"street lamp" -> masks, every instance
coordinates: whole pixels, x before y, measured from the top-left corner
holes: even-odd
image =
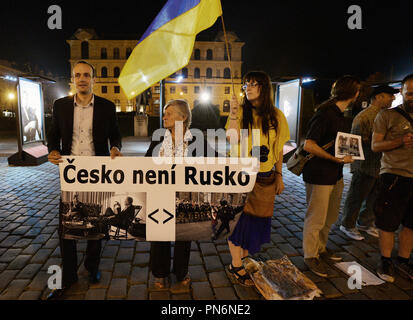
[[[201,98],[202,102],[208,102],[210,99],[210,94],[208,92],[204,92],[201,94]]]
[[[10,100],[14,100],[15,98],[15,94],[11,92],[9,93],[8,94],[8,99]]]

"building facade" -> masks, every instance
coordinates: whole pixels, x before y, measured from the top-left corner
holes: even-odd
[[[154,85],[151,89],[151,98],[147,109],[136,105],[136,99],[128,100],[118,82],[119,75],[133,49],[137,44],[138,40],[116,40],[100,39],[93,29],[78,29],[72,37],[67,42],[70,47],[70,56],[71,72],[76,61],[85,60],[95,66],[97,75],[94,89],[95,93],[114,102],[118,112],[130,112],[135,111],[144,112],[150,116],[159,116],[160,93],[160,85]],[[233,93],[229,62],[222,33],[218,35],[214,41],[196,41],[189,65],[165,80],[165,100],[176,99],[186,99],[192,108],[197,100],[210,99],[212,103],[218,105],[222,115],[228,115],[229,109],[229,102]],[[239,95],[241,91],[242,48],[244,44],[235,34],[230,32],[228,36],[235,94]],[[74,93],[73,83],[71,83],[71,93]]]

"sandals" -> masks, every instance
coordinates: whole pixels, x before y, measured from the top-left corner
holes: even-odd
[[[167,286],[167,278],[160,278],[154,277],[153,284],[153,289],[158,290],[165,290]]]
[[[234,267],[232,264],[228,265],[227,269],[229,273],[233,274],[238,283],[244,286],[251,287],[249,286],[254,286],[254,284],[251,278],[248,273],[243,274],[245,275],[241,275],[240,276],[239,271],[244,270],[246,269],[242,266],[238,267]]]
[[[186,293],[190,292],[190,289],[191,279],[188,273],[182,281],[180,281],[176,282],[170,289],[171,293],[173,294],[177,294]]]

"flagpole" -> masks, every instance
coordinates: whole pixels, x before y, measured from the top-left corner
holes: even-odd
[[[233,78],[232,73],[232,66],[231,57],[230,55],[228,41],[225,26],[223,15],[222,13],[221,18],[221,19],[223,27],[224,36],[226,49],[229,62],[230,71],[230,75],[232,86],[234,96],[235,94],[235,90]]]

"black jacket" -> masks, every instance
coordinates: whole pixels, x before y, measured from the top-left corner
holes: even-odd
[[[116,113],[116,108],[113,102],[95,95],[94,97],[93,116],[93,140],[96,156],[109,156],[111,147],[116,146],[120,151],[121,147],[121,136]],[[47,136],[49,153],[53,150],[59,151],[61,155],[70,155],[71,153],[73,130],[74,106],[74,96],[68,96],[55,101],[53,108],[52,126]],[[110,145],[108,146],[108,141]]]

